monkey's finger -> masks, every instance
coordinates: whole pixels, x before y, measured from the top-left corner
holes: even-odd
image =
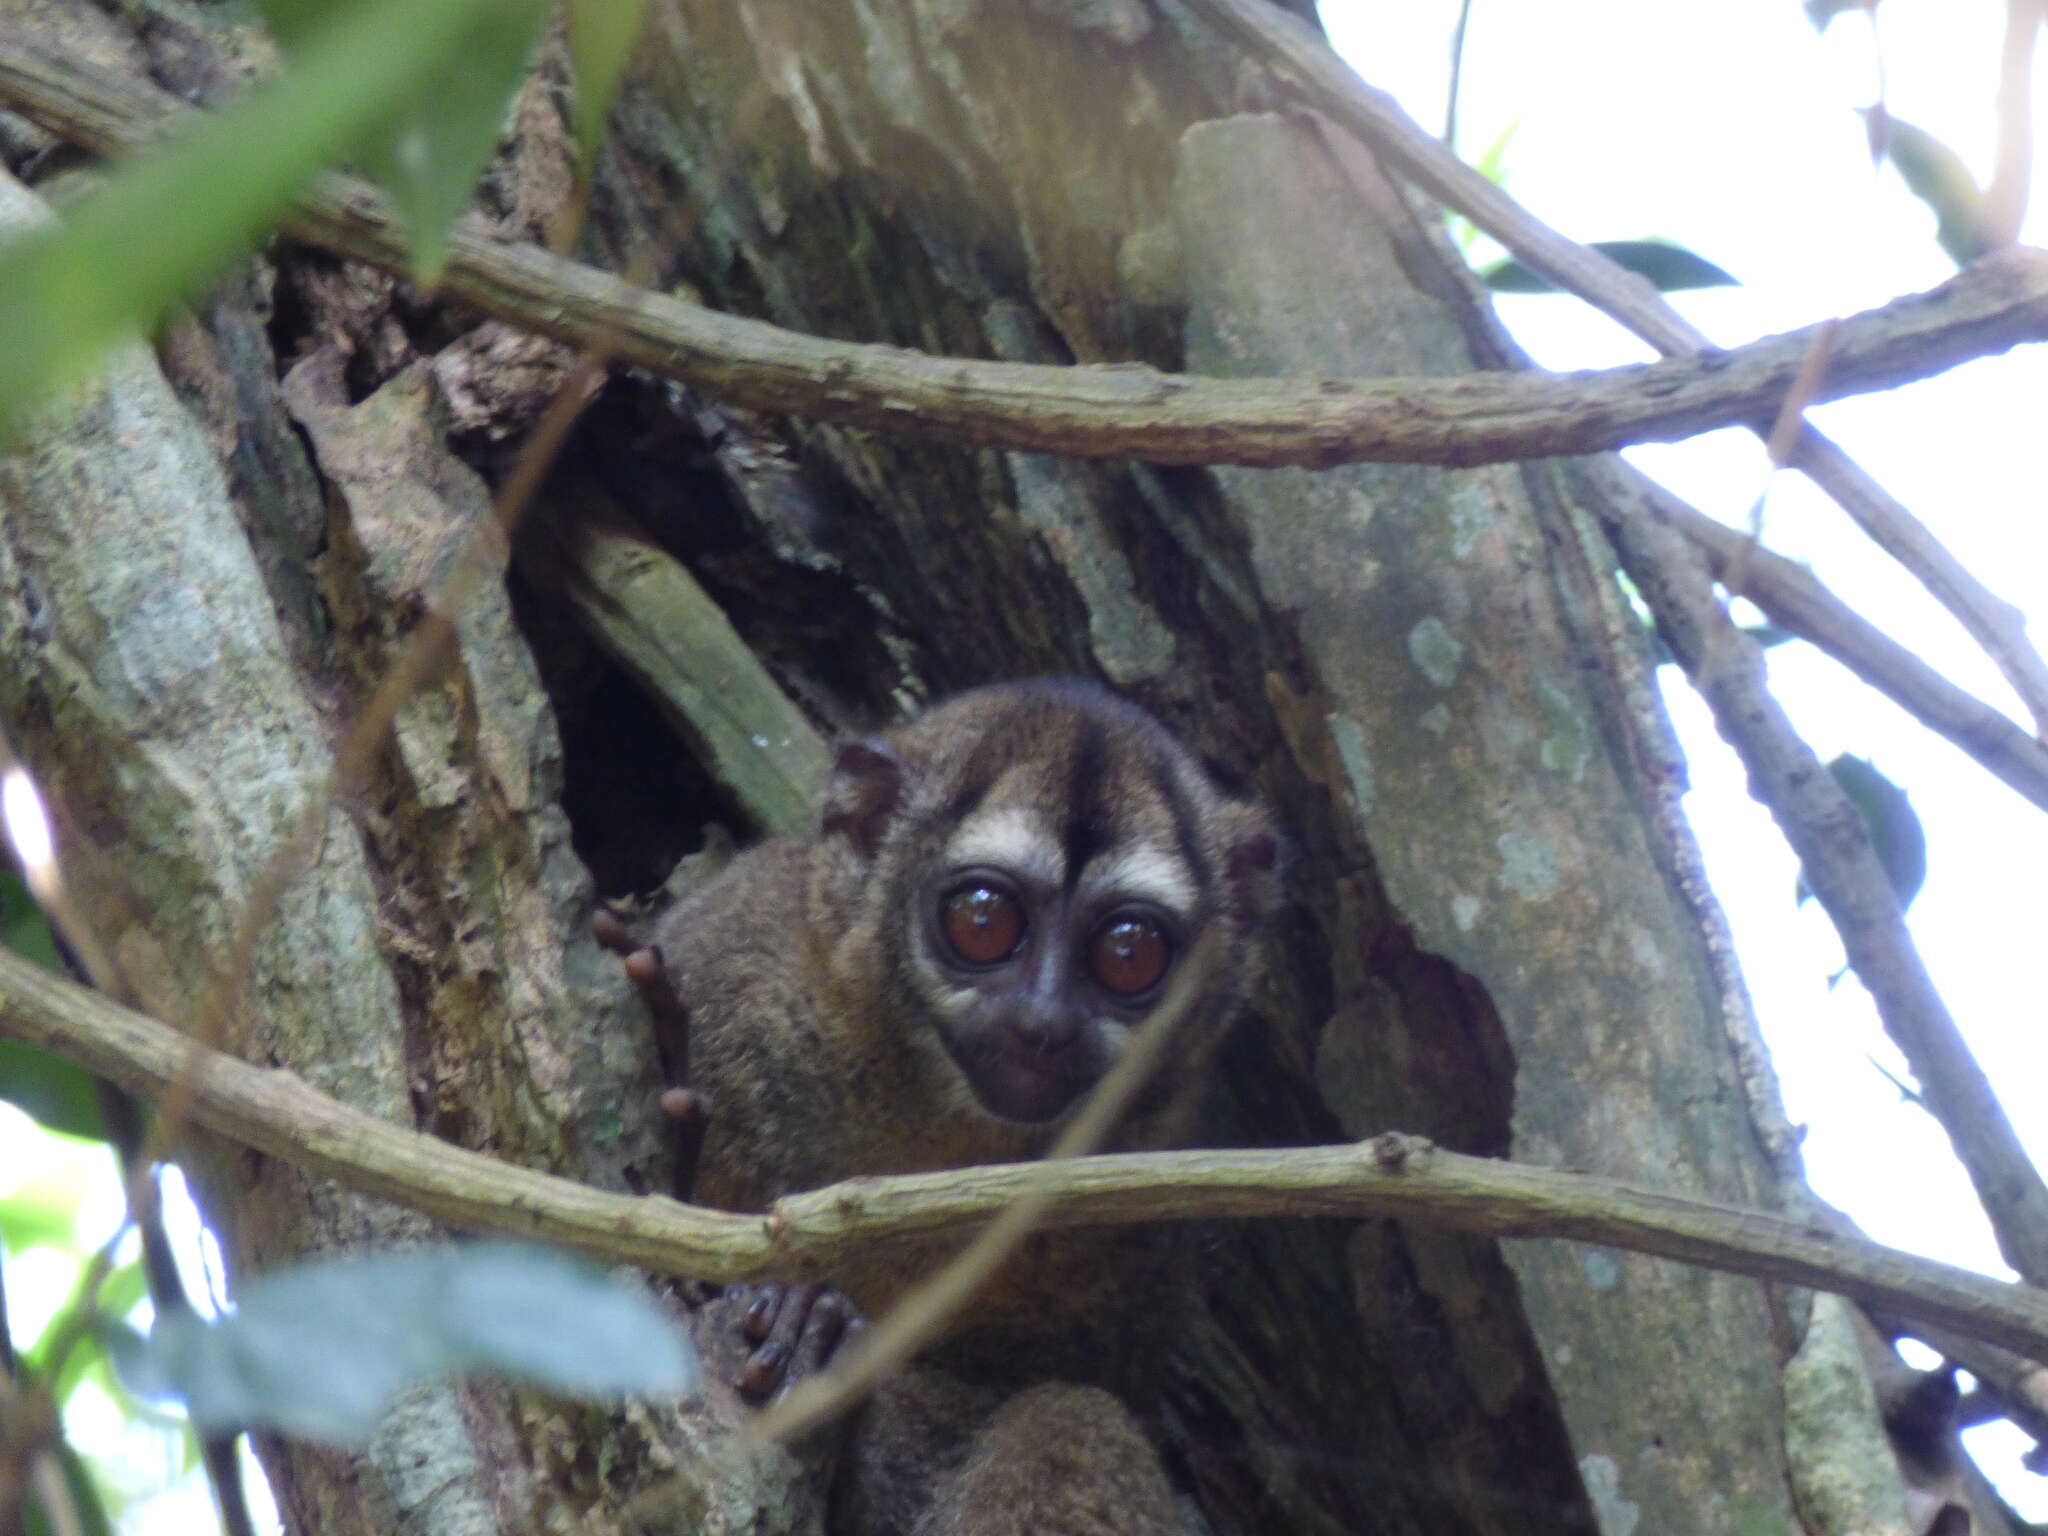
[[[824,1369],[833,1359],[854,1318],[851,1302],[837,1289],[825,1288],[812,1304],[796,1344],[789,1374],[800,1378]]]
[[[710,1101],[702,1094],[684,1087],[671,1087],[661,1092],[659,1105],[675,1126],[673,1196],[686,1203],[693,1199],[695,1177],[710,1119]]]
[[[763,1285],[749,1296],[741,1318],[740,1329],[742,1335],[750,1342],[758,1345],[769,1338],[784,1299],[784,1287],[776,1285]]]
[[[658,1017],[685,1014],[685,1009],[666,970],[660,950],[653,946],[635,945],[624,953],[624,968],[628,977]]]
[[[843,1309],[835,1294],[815,1283],[800,1283],[768,1288],[750,1304],[741,1324],[743,1333],[760,1341],[740,1372],[735,1383],[742,1396],[757,1402],[781,1390],[792,1378],[823,1363],[817,1347],[829,1332],[832,1344],[843,1327]]]
[[[708,1101],[704,1095],[686,1087],[669,1087],[660,1094],[659,1103],[663,1113],[672,1120],[684,1125],[708,1119]]]
[[[785,1286],[766,1344],[780,1347],[785,1360],[792,1358],[810,1317],[817,1307],[827,1288],[815,1283],[800,1282]]]
[[[601,908],[594,915],[591,922],[592,933],[601,946],[612,952],[624,956],[641,947],[639,941],[630,931],[622,920],[608,910]]]

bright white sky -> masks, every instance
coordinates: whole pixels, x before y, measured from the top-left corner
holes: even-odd
[[[1706,9],[1617,0],[1475,0],[1467,47],[1459,148],[1472,159],[1515,123],[1504,164],[1507,188],[1544,220],[1579,239],[1666,236],[1727,268],[1744,287],[1676,296],[1693,321],[1725,345],[1865,307],[1938,282],[1953,269],[1932,239],[1932,216],[1868,160],[1856,107],[1872,98],[1869,31],[1854,17],[1816,37],[1796,0],[1727,0]],[[1792,905],[1796,865],[1682,681],[1666,690],[1693,767],[1690,808],[1795,1120],[1810,1127],[1804,1150],[1812,1183],[1882,1242],[2004,1274],[1970,1192],[1937,1129],[1870,1065],[1866,1053],[1903,1072],[1853,977],[1830,990],[1840,951],[1822,914]],[[1846,749],[1868,757],[1908,790],[1928,832],[1929,874],[1911,923],[1935,977],[2038,1158],[2048,1162],[2048,1123],[2037,1086],[2048,1080],[2048,1018],[2031,965],[2043,936],[2048,819],[1809,647],[1793,644],[1772,652],[1773,686],[1824,758]],[[2004,597],[2033,610],[2038,643],[2048,644],[2048,526],[2037,443],[2048,386],[2048,355],[2035,348],[1899,392],[1823,408],[1815,417]],[[1989,106],[2003,6],[1996,0],[1888,0],[1881,10],[1890,110],[1937,134],[1988,175],[1993,131]],[[1771,548],[1811,563],[1829,585],[1954,679],[2018,714],[1996,673],[1948,618],[1796,475],[1773,487],[1765,531]],[[1323,0],[1331,35],[1365,77],[1395,92],[1425,125],[1441,126],[1455,0]],[[1704,511],[1739,525],[1763,482],[1762,454],[1745,434],[1726,433],[1634,456]],[[1542,363],[1563,369],[1644,358],[1641,345],[1570,298],[1505,299],[1502,312]],[[2048,1519],[2048,1482],[2017,1470],[2018,1438],[1987,1427],[1972,1442],[2024,1516]],[[65,1275],[33,1276],[34,1252],[8,1270],[17,1330],[27,1337],[69,1286]],[[0,1167],[60,1180],[83,1173],[52,1162],[47,1141],[30,1151],[16,1118],[0,1106]],[[189,1481],[176,1496],[131,1509],[128,1530],[191,1531],[205,1516]],[[73,1429],[103,1444],[120,1423],[110,1403]],[[137,1486],[162,1486],[162,1462],[137,1468]],[[2030,239],[2042,243],[2044,190],[2037,189]],[[111,1193],[88,1224],[109,1231]]]
[[[1724,345],[1864,308],[1937,283],[1954,270],[1932,238],[1933,218],[1889,170],[1873,173],[1856,108],[1874,97],[1870,29],[1851,15],[1817,36],[1797,0],[1725,0],[1707,9],[1614,0],[1475,0],[1467,37],[1458,148],[1474,160],[1514,124],[1503,165],[1506,188],[1545,222],[1579,239],[1669,237],[1730,271],[1744,286],[1674,296],[1693,321]],[[1854,977],[1829,990],[1840,947],[1817,906],[1793,907],[1796,864],[1691,690],[1668,667],[1666,694],[1692,766],[1689,809],[1735,941],[1816,1189],[1886,1243],[2006,1276],[1968,1184],[1930,1118],[1902,1100],[1865,1054],[1906,1075]],[[2048,1160],[2048,1030],[2035,961],[2043,937],[2048,818],[1812,648],[1794,643],[1771,652],[1772,686],[1824,759],[1846,750],[1867,757],[1908,792],[1927,829],[1929,876],[1909,918],[1934,977],[2040,1163]],[[2048,356],[2035,347],[1896,392],[1821,408],[1813,418],[1927,523],[1968,568],[2032,614],[2036,645],[2048,645],[2048,522],[2040,449]],[[1956,681],[2022,719],[1996,671],[1945,613],[1799,476],[1773,485],[1764,525],[1768,546],[1809,563],[1835,591]],[[1997,0],[1885,0],[1880,22],[1889,110],[1939,136],[1988,178],[1993,148],[1992,96],[2004,6]],[[1434,130],[1442,127],[1456,0],[1322,0],[1326,25],[1351,62]],[[1764,480],[1763,454],[1747,434],[1729,432],[1630,455],[1705,512],[1741,526]],[[1559,368],[1603,367],[1648,356],[1640,343],[1569,297],[1503,299],[1502,314],[1543,365]],[[2019,1437],[2002,1426],[1974,1432],[1971,1444],[2027,1518],[2048,1519],[2048,1482],[2018,1470]],[[2043,244],[2048,190],[2037,183],[2027,239]]]

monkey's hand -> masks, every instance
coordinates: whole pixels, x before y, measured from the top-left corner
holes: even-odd
[[[676,1126],[674,1194],[678,1200],[689,1201],[710,1113],[709,1102],[689,1082],[688,1013],[657,947],[642,944],[615,914],[601,909],[592,920],[592,932],[602,946],[623,958],[625,972],[649,1009],[664,1070],[671,1083],[660,1095],[660,1107]]]
[[[851,1301],[839,1290],[816,1283],[734,1285],[698,1309],[695,1321],[698,1344],[708,1369],[724,1378],[745,1401],[759,1405],[799,1381],[827,1367],[837,1354],[858,1339],[865,1327]]]

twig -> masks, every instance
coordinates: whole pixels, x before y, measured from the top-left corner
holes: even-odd
[[[501,1162],[398,1126],[319,1094],[291,1075],[208,1052],[192,1114],[195,1121],[239,1143],[464,1228],[542,1238],[609,1260],[718,1281],[826,1276],[842,1260],[894,1237],[919,1239],[978,1228],[1029,1191],[1045,1195],[1047,1227],[1207,1217],[1298,1215],[1391,1217],[1493,1235],[1563,1237],[1836,1292],[2048,1362],[2048,1296],[1788,1218],[1596,1178],[1452,1154],[1399,1135],[1355,1145],[1288,1150],[1133,1154],[853,1180],[780,1202],[768,1216],[716,1213],[656,1197],[621,1196]],[[55,1051],[143,1096],[158,1092],[178,1073],[185,1042],[172,1030],[0,951],[0,1034]]]
[[[1712,574],[1732,593],[1748,598],[1773,622],[1817,646],[1953,744],[2038,807],[2048,811],[2048,750],[1998,711],[1952,683],[1833,594],[1805,567],[1754,544],[1744,533],[1709,518],[1653,482],[1638,481],[1653,513],[1701,551]]]
[[[1443,142],[1447,149],[1456,152],[1458,118],[1464,68],[1465,50],[1473,0],[1462,0],[1455,25],[1450,48],[1450,73],[1447,94]]]
[[[1465,165],[1410,119],[1390,96],[1367,85],[1320,39],[1259,0],[1187,0],[1188,5],[1291,84],[1303,102],[1360,136],[1393,169],[1494,238],[1532,269],[1620,322],[1667,357],[1712,356],[1716,349],[1642,278],[1542,224],[1478,172]],[[1823,435],[1808,426],[1789,459],[1838,501],[1872,539],[1916,576],[1982,646],[2007,677],[2041,733],[2048,733],[2048,667],[2026,638],[2024,614],[1977,582],[1915,517]],[[1762,430],[1767,413],[1756,413],[1747,422]]]
[[[935,357],[903,348],[826,340],[688,304],[532,247],[458,228],[438,291],[480,311],[577,346],[605,339],[618,359],[684,382],[739,406],[939,440],[1084,457],[1133,457],[1160,463],[1322,467],[1363,460],[1461,465],[1604,450],[1630,443],[1681,438],[1735,422],[1766,422],[1775,412],[1813,344],[1811,328],[1731,350],[1581,375],[1492,372],[1452,379],[1334,380],[1199,378],[1128,364],[1058,367]],[[1823,399],[1893,386],[2048,333],[2048,256],[2014,251],[1939,288],[1839,322]],[[154,89],[70,60],[60,65],[16,44],[0,43],[0,101],[56,133],[102,153],[123,153],[154,141],[193,110]],[[296,236],[389,271],[407,271],[408,245],[386,202],[360,181],[323,176],[288,226]]]
[[[1636,485],[1611,467],[1594,466],[1603,493],[1594,500],[1624,567],[1695,686],[1710,705],[1718,728],[1745,762],[1754,794],[1769,807],[1841,936],[1850,963],[1871,994],[1887,1031],[1900,1047],[1980,1197],[2006,1260],[2034,1286],[2048,1282],[2048,1191],[1924,968],[1860,816],[1791,725],[1767,687],[1761,650],[1722,612],[1698,553],[1646,512]]]

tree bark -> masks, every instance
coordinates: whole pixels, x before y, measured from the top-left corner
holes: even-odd
[[[979,451],[748,415],[627,375],[593,401],[497,585],[460,611],[453,660],[400,712],[395,737],[266,932],[230,1044],[360,1106],[502,1156],[627,1191],[665,1188],[650,1040],[620,975],[587,937],[593,897],[653,888],[716,825],[744,834],[791,824],[830,737],[993,677],[1072,671],[1112,682],[1282,809],[1293,857],[1275,977],[1215,1085],[1218,1140],[1303,1145],[1399,1126],[1461,1150],[1579,1168],[1750,1205],[1800,1207],[1787,1127],[1676,801],[1682,776],[1580,464],[1208,471]],[[1454,375],[1516,360],[1435,224],[1357,146],[1173,1],[657,0],[594,184],[586,255],[647,282],[803,331],[1018,362],[1143,362],[1216,375]],[[338,737],[389,669],[463,540],[491,536],[489,490],[564,371],[562,355],[308,250],[284,249],[214,295],[154,360],[135,348],[0,469],[0,717],[62,809],[69,871],[143,1008],[186,1021],[260,864],[328,775]],[[1488,1240],[1387,1222],[1265,1221],[1202,1233],[1195,1316],[1172,1355],[1159,1437],[1212,1532],[1836,1531],[1855,1522],[1811,1491],[1836,1464],[1889,1469],[1869,1411],[1818,1391],[1803,1292],[1561,1242]],[[265,1456],[298,1530],[807,1529],[820,1513],[798,1462],[738,1445],[730,1414],[644,1404],[622,1415],[474,1382],[420,1391],[362,1458],[271,1444]],[[244,1268],[343,1243],[417,1240],[428,1224],[249,1155],[197,1147],[209,1210]],[[537,232],[567,194],[567,141],[546,76],[524,98],[485,204],[515,235]],[[764,724],[720,734],[712,701],[738,695]]]

